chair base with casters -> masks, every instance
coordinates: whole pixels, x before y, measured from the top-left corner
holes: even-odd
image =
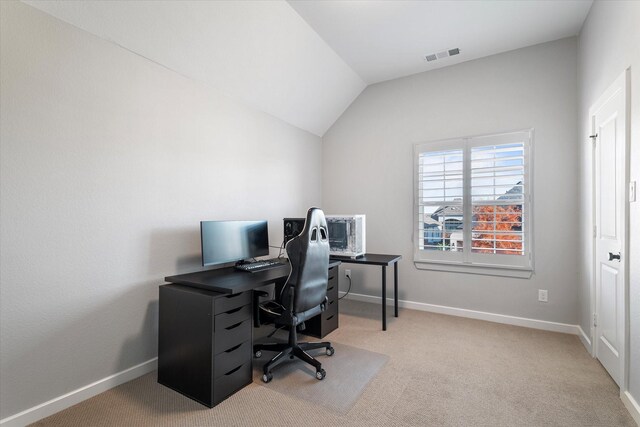
[[[261,357],[263,351],[272,351],[279,352],[272,359],[265,364],[263,368],[262,381],[267,383],[273,379],[273,375],[271,370],[286,360],[289,359],[297,358],[316,368],[316,378],[322,380],[328,374],[322,368],[322,364],[307,352],[313,350],[320,348],[324,348],[328,357],[333,355],[335,351],[330,342],[305,342],[297,343],[296,328],[294,327],[289,330],[289,343],[277,343],[257,344],[253,346],[253,353],[255,357]]]
[[[288,343],[269,343],[257,344],[253,346],[253,350],[255,358],[260,358],[263,351],[278,352],[271,360],[264,365],[263,370],[262,381],[266,383],[270,382],[273,378],[272,371],[275,367],[288,359],[292,359],[297,358],[313,366],[316,371],[316,378],[320,380],[324,379],[326,375],[325,371],[322,367],[321,363],[309,354],[308,351],[317,349],[324,348],[327,356],[333,356],[335,351],[330,342],[297,342],[297,326],[292,326],[289,331],[289,339]]]

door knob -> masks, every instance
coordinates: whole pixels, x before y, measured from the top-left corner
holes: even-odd
[[[619,251],[617,254],[610,252],[608,253],[609,259],[607,260],[611,261],[615,259],[617,259],[620,263],[621,257],[621,255]]]

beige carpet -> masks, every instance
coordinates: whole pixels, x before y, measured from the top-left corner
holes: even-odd
[[[332,357],[326,356],[324,349],[310,351],[310,354],[318,359],[327,373],[326,378],[319,382],[315,377],[315,368],[305,363],[300,363],[295,359],[278,366],[273,372],[273,380],[267,384],[263,383],[261,379],[263,372],[262,367],[275,353],[266,351],[260,359],[254,359],[254,382],[277,392],[323,406],[332,411],[345,414],[349,411],[360,397],[365,388],[387,362],[389,357],[381,354],[335,342],[333,345],[335,349],[335,353]],[[300,337],[307,341],[315,341],[310,337]]]
[[[409,310],[401,310],[399,318],[390,318],[387,332],[380,331],[379,306],[342,300],[340,310],[340,328],[328,336],[331,341],[389,356],[389,360],[368,385],[348,413],[341,414],[254,383],[246,387],[213,409],[206,408],[156,383],[155,372],[127,383],[41,421],[36,425],[51,426],[331,426],[635,426],[618,396],[619,390],[598,362],[587,353],[577,337],[573,336]]]

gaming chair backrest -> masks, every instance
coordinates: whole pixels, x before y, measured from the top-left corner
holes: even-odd
[[[300,313],[320,305],[325,301],[328,278],[329,250],[328,228],[323,211],[315,206],[308,210],[304,227],[300,234],[287,243],[286,250],[291,266],[291,272],[284,286],[281,301],[284,306],[289,309],[290,299],[289,289],[294,288],[293,313]]]

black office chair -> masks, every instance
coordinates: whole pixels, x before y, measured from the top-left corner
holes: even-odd
[[[267,383],[273,379],[272,369],[288,358],[292,359],[296,357],[315,367],[317,380],[322,380],[326,375],[321,363],[307,353],[308,350],[325,348],[327,356],[332,356],[335,352],[330,342],[297,343],[297,330],[304,322],[325,310],[328,300],[326,296],[328,277],[329,252],[328,229],[324,214],[321,209],[313,207],[308,210],[304,227],[301,233],[286,243],[286,250],[291,266],[291,272],[275,299],[258,304],[259,323],[269,320],[280,326],[289,328],[289,336],[288,343],[274,343],[256,344],[253,348],[255,357],[260,357],[263,350],[279,352],[271,360],[264,365],[262,380]]]

